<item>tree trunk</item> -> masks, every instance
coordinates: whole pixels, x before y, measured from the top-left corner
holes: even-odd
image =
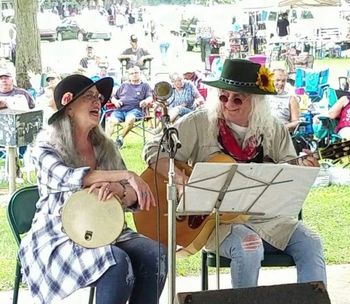
[[[16,39],[16,78],[18,87],[27,89],[31,87],[28,71],[37,74],[41,74],[42,67],[41,66],[41,61],[40,38],[37,22],[38,0],[15,0],[15,21],[17,34]]]

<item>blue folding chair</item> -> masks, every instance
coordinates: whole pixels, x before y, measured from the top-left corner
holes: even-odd
[[[317,102],[321,100],[323,96],[325,89],[329,86],[328,82],[329,74],[329,69],[318,71],[308,70],[300,68],[296,68],[296,72],[295,87],[298,88],[304,87],[306,93],[309,97],[312,102]]]

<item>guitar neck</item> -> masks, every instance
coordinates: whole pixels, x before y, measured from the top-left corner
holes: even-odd
[[[330,144],[323,148],[321,148],[311,154],[311,155],[319,160],[324,159],[336,160],[342,157],[350,155],[350,140],[346,140],[348,141],[343,141]],[[309,156],[310,155],[304,155],[302,156],[301,156],[286,162],[286,163],[295,164],[297,165],[300,164],[300,159],[302,160]]]

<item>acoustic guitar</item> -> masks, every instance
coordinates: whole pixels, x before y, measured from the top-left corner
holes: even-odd
[[[187,255],[193,254],[203,248],[215,226],[215,215],[191,215],[189,216],[177,216],[176,221],[176,244],[182,247],[182,254]],[[157,208],[153,207],[148,211],[135,212],[133,215],[136,228],[138,232],[154,240],[158,240],[157,225]],[[159,224],[160,242],[167,246],[168,226],[168,219],[167,215],[168,211],[166,195],[167,178],[157,173],[156,176],[158,188],[160,220]],[[232,213],[228,213],[220,215],[220,223],[241,223],[246,221],[250,217],[246,215],[240,215]],[[152,192],[156,198],[155,175],[154,169],[148,168],[140,175],[149,186]],[[223,153],[219,153],[212,156],[207,162],[230,163],[234,162],[233,158]],[[192,168],[183,162],[175,161],[176,167],[184,171],[187,176],[191,176]]]
[[[215,219],[214,215],[193,215],[189,216],[178,216],[176,219],[176,244],[182,247],[182,254],[189,255],[193,254],[203,248],[215,227]],[[165,245],[167,245],[168,220],[167,215],[168,210],[167,205],[166,187],[167,179],[150,168],[148,168],[142,173],[141,177],[145,180],[156,198],[155,176],[158,185],[159,207],[159,212],[160,216],[159,223],[159,241]],[[154,240],[158,240],[157,223],[157,208],[153,207],[148,211],[141,211],[133,214],[135,225],[138,232]],[[350,155],[350,141],[345,141],[332,144],[313,153],[313,156],[319,159],[324,159],[335,160]],[[239,215],[231,213],[227,213],[220,216],[220,223],[244,223],[249,219],[249,215]],[[219,153],[212,156],[207,162],[216,162],[227,163],[234,162],[233,158],[223,153]],[[185,175],[190,176],[192,168],[183,162],[175,161],[175,165],[181,170],[185,170]],[[298,164],[298,161],[305,157],[299,157],[286,162],[292,164]]]

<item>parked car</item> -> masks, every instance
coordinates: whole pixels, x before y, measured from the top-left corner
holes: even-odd
[[[106,41],[110,40],[112,35],[110,29],[106,20],[103,16],[95,15],[91,18],[86,15],[78,15],[80,16],[69,17],[63,20],[63,22],[56,28],[57,36],[57,40],[61,41],[67,39],[77,39],[81,41],[85,40],[94,39],[102,39]]]
[[[51,13],[38,13],[37,18],[38,27],[40,35],[41,40],[44,40],[55,41],[57,37],[56,29],[60,22],[60,19],[58,15]]]

